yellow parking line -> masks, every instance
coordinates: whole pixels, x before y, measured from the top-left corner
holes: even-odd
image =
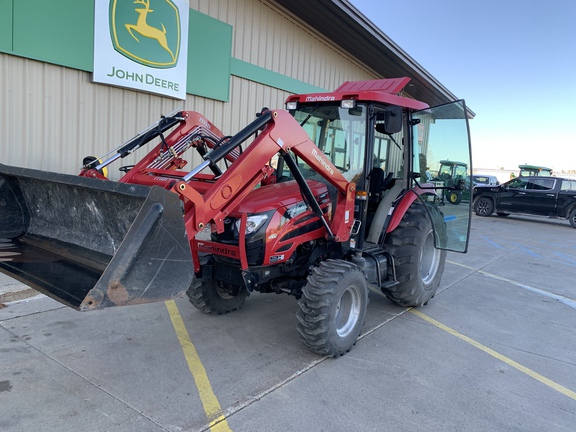
[[[576,392],[573,391],[551,380],[524,366],[497,352],[456,331],[450,328],[417,310],[410,309],[410,312],[439,328],[466,342],[514,368],[549,387],[570,398],[576,401]]]
[[[174,300],[170,300],[165,302],[175,331],[180,343],[190,371],[192,373],[204,410],[209,421],[210,430],[216,432],[231,432],[216,396],[214,394],[204,367],[186,329],[176,304]]]

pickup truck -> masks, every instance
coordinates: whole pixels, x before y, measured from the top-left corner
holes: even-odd
[[[479,216],[490,216],[495,212],[500,216],[506,216],[512,213],[559,217],[568,219],[572,227],[576,228],[576,179],[571,179],[556,177],[526,176],[516,178],[498,186],[476,185],[473,190],[473,206],[475,213]]]

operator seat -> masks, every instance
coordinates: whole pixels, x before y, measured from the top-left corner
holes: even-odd
[[[369,198],[368,198],[370,206],[376,206],[380,199],[380,189],[382,184],[384,180],[384,170],[378,167],[375,167],[371,170],[369,178],[370,179],[369,194]]]
[[[385,223],[390,209],[393,203],[405,186],[405,182],[401,179],[391,179],[395,182],[388,182],[389,190],[387,190],[384,197],[379,203],[369,227],[367,241],[373,243],[378,244]]]
[[[371,171],[370,176],[369,199],[369,206],[375,209],[380,201],[385,192],[388,188],[392,187],[394,183],[393,173],[389,171],[388,176],[384,177],[384,170],[378,167],[374,167]]]

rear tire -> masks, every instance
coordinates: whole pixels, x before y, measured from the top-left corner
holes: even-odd
[[[449,191],[448,195],[447,193],[447,198],[448,202],[454,205],[455,205],[459,204],[462,200],[462,195],[460,192],[456,191]]]
[[[568,218],[570,223],[573,228],[576,228],[576,208],[570,212],[570,213]]]
[[[399,283],[395,286],[381,289],[387,298],[399,305],[407,307],[419,307],[427,304],[430,299],[434,296],[439,285],[444,270],[446,258],[446,251],[434,248],[434,231],[427,212],[423,204],[415,202],[406,212],[397,228],[386,237],[385,243],[395,262],[396,278]],[[442,218],[440,211],[433,207],[433,218]],[[438,234],[441,238],[446,238],[445,225],[441,224],[443,228]]]
[[[187,292],[190,301],[196,308],[205,313],[216,315],[225,314],[238,309],[243,305],[248,294],[247,289],[243,286],[231,286],[219,281],[211,280],[204,280],[195,278]]]
[[[326,260],[313,269],[303,290],[302,295],[298,303],[300,308],[297,314],[299,322],[297,326],[300,338],[309,349],[318,354],[333,357],[345,354],[355,345],[364,324],[368,300],[368,292],[366,279],[360,268],[349,262],[341,260]]]

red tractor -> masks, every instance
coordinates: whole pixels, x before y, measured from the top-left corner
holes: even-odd
[[[440,168],[436,154],[471,163],[466,108],[462,100],[435,108],[399,95],[409,78],[346,82],[333,92],[290,96],[284,110],[263,109],[253,122],[233,136],[226,136],[198,112],[182,111],[167,116],[114,151],[109,158],[87,159],[79,177],[0,165],[0,236],[5,250],[12,250],[10,260],[0,259],[0,270],[79,311],[176,298],[186,292],[192,304],[205,313],[224,314],[240,308],[251,292],[292,294],[299,301],[298,331],[304,344],[321,355],[338,356],[350,350],[362,331],[368,300],[368,284],[379,288],[392,301],[403,306],[423,306],[435,295],[445,266],[446,250],[467,251],[470,217],[470,203],[439,207],[435,184],[429,183],[423,171]],[[129,155],[156,139],[155,147],[134,165],[120,167],[124,173],[119,181],[109,181],[104,174],[110,164]],[[189,171],[185,169],[191,148],[201,155],[203,162]]]

